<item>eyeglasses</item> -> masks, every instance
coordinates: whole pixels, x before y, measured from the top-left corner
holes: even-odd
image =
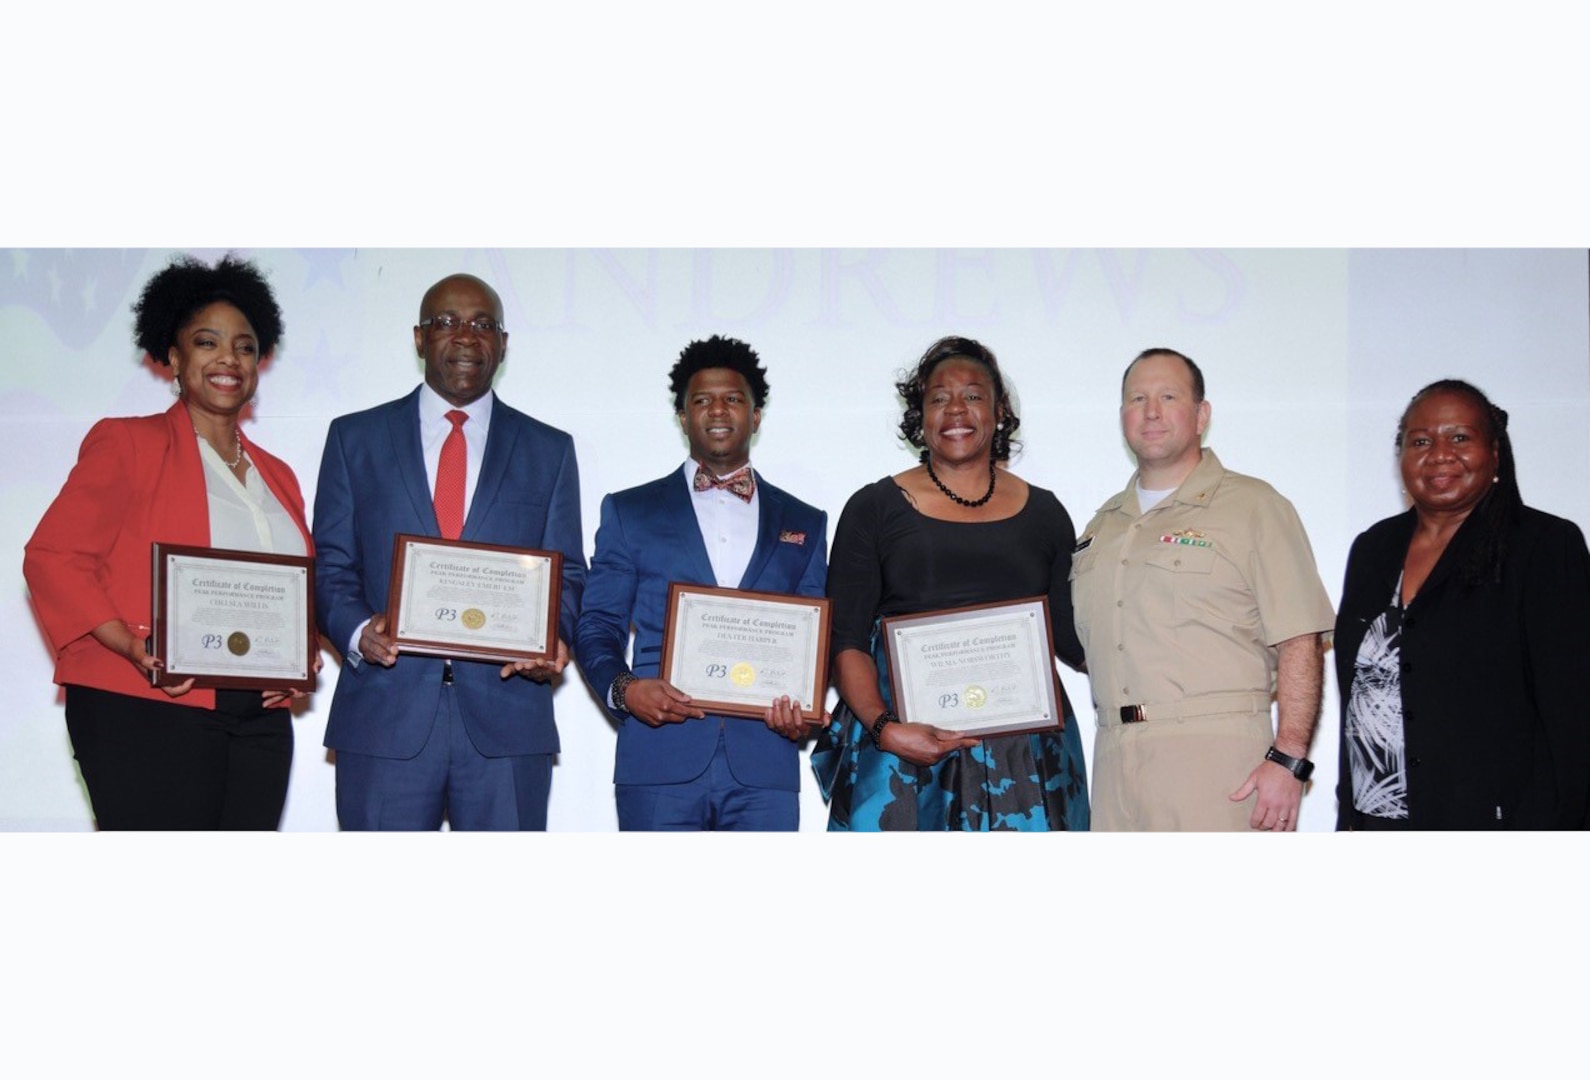
[[[434,330],[444,333],[453,333],[466,326],[477,334],[486,334],[502,330],[504,325],[491,317],[479,316],[469,320],[463,320],[450,312],[421,320],[418,325],[421,329]]]

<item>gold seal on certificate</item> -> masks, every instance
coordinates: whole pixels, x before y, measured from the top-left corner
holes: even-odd
[[[314,662],[319,643],[313,621],[313,559],[155,542],[151,547],[153,632],[148,650],[164,667],[151,677],[155,685],[177,685],[192,678],[196,686],[212,688],[313,691],[315,681]]]
[[[691,696],[697,706],[710,713],[760,719],[774,699],[789,696],[809,722],[821,720],[827,689],[830,602],[825,598],[670,583],[660,677]]]
[[[1039,597],[1018,601],[886,618],[883,622],[896,713],[905,721],[927,723],[956,732],[979,736],[1051,729],[1063,724],[1058,700],[1047,598]]]
[[[548,658],[556,654],[561,586],[562,555],[554,552],[402,534],[395,537],[387,617],[388,632],[400,652],[495,662]]]

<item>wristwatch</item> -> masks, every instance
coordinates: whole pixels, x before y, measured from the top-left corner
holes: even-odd
[[[1277,763],[1288,770],[1300,781],[1306,783],[1310,778],[1315,767],[1313,762],[1305,758],[1296,758],[1282,752],[1273,745],[1265,753],[1265,760]]]

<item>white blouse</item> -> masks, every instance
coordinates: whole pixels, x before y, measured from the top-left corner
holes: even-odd
[[[244,482],[240,482],[207,440],[196,436],[205,469],[211,547],[302,557],[307,553],[304,538],[297,524],[275,496],[251,462]]]

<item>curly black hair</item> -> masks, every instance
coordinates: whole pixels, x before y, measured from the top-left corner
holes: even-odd
[[[676,413],[685,411],[685,397],[690,379],[700,371],[712,368],[727,368],[740,374],[747,380],[756,409],[761,409],[765,403],[769,388],[765,370],[761,367],[758,354],[747,343],[735,338],[714,335],[707,339],[692,341],[681,352],[669,375]]]
[[[250,323],[258,339],[260,357],[270,356],[285,332],[281,311],[264,276],[253,263],[228,254],[212,267],[190,256],[179,255],[149,280],[131,309],[135,316],[135,344],[157,363],[169,364],[169,349],[175,344],[178,333],[194,313],[214,302],[224,301],[236,307]]]
[[[988,371],[992,384],[998,418],[991,449],[993,460],[1002,462],[1010,459],[1012,446],[1021,444],[1012,438],[1020,424],[994,354],[990,349],[975,340],[957,336],[946,336],[933,343],[922,356],[913,370],[902,374],[895,386],[906,407],[899,428],[902,437],[919,451],[920,460],[926,462],[929,456],[923,433],[923,401],[928,380],[938,365],[950,359],[966,360],[980,365]]]
[[[1497,450],[1497,480],[1474,507],[1471,516],[1480,538],[1459,574],[1460,580],[1469,588],[1489,579],[1500,584],[1510,531],[1521,515],[1523,504],[1517,481],[1514,454],[1507,428],[1508,414],[1471,383],[1458,379],[1442,379],[1424,386],[1410,400],[1400,419],[1394,445],[1401,454],[1409,417],[1415,405],[1433,393],[1449,393],[1467,397],[1478,409],[1485,422],[1485,435],[1495,443]]]

